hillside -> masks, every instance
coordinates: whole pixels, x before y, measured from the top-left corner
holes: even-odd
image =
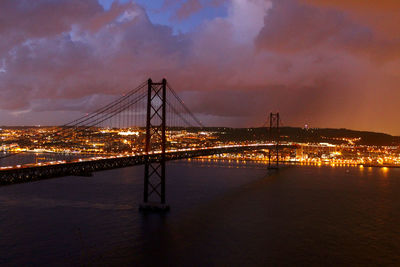
[[[307,129],[296,127],[282,127],[280,130],[280,136],[282,141],[306,142],[315,143],[320,143],[324,142],[338,144],[354,143],[361,145],[372,145],[382,146],[400,145],[400,137],[382,133],[363,131],[359,131],[344,129],[319,128]],[[221,139],[226,140],[244,141],[247,140],[268,140],[269,138],[268,128],[207,128],[210,130],[217,132]]]

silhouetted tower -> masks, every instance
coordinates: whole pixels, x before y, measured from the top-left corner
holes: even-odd
[[[280,122],[280,117],[279,113],[270,113],[269,118],[269,130],[268,128],[269,133],[269,137],[270,141],[275,143],[275,147],[269,149],[268,159],[268,168],[275,169],[279,168],[279,142],[280,134],[279,130]],[[274,151],[275,151],[276,161],[275,159],[275,164],[271,163],[272,153]]]
[[[144,188],[143,203],[140,207],[141,210],[167,210],[170,208],[166,205],[165,186],[165,169],[166,155],[165,156],[166,147],[166,79],[163,79],[161,83],[155,83],[149,78],[148,83],[147,110],[146,131],[145,152],[148,153],[151,151],[161,151],[160,156],[148,156],[145,162],[144,181]]]

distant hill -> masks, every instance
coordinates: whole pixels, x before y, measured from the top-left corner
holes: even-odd
[[[317,128],[307,129],[296,127],[281,127],[280,132],[281,140],[298,142],[321,143],[325,142],[335,144],[347,144],[351,142],[361,145],[394,146],[400,145],[400,137],[387,134],[381,133],[343,129]],[[207,128],[216,132],[218,132],[219,137],[225,140],[245,141],[246,140],[269,140],[268,128],[263,128]]]

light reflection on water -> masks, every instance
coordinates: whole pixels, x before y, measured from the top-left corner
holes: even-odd
[[[268,174],[265,164],[206,161],[193,161],[168,162],[167,175],[167,198],[172,211],[165,215],[154,214],[144,215],[139,213],[137,208],[141,200],[143,172],[142,166],[96,173],[94,177],[68,177],[31,183],[0,187],[0,264],[17,266],[26,265],[136,265],[145,263],[149,265],[325,265],[399,265],[400,233],[398,229],[400,222],[400,172],[396,169],[381,169],[350,167],[289,167]]]

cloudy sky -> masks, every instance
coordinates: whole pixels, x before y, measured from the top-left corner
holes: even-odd
[[[279,111],[286,126],[336,127],[378,131],[400,135],[400,1],[396,0],[137,0],[130,1],[93,0],[0,0],[0,125],[38,125],[61,124],[96,108],[102,103],[121,95],[150,77],[156,80],[166,77],[192,110],[201,117],[206,125],[232,126],[236,127],[261,126],[269,111]]]

